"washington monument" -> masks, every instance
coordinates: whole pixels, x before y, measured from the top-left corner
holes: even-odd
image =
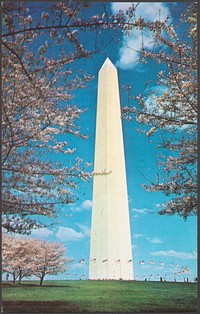
[[[120,102],[117,70],[108,57],[99,71],[98,82],[98,93],[97,106],[96,129],[95,152],[94,171],[92,221],[91,232],[90,254],[89,275],[89,279],[100,280],[106,279],[121,280],[133,280],[133,275],[132,254],[130,228],[126,174],[123,138],[120,107]]]

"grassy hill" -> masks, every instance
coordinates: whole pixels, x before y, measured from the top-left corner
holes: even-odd
[[[87,312],[152,312],[156,313],[165,312],[197,312],[197,284],[193,283],[163,282],[144,282],[104,281],[46,281],[43,286],[38,286],[38,282],[25,282],[20,285],[14,285],[7,283],[3,284],[3,309],[4,313],[60,313]]]

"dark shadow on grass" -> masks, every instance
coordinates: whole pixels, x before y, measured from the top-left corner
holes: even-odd
[[[72,313],[83,312],[85,311],[81,311],[80,307],[72,303],[68,302],[52,301],[54,302],[34,301],[7,301],[3,302],[3,312],[6,313]]]

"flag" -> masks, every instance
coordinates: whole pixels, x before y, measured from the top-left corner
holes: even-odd
[[[164,262],[161,261],[160,264],[162,266],[164,266]]]
[[[104,260],[101,261],[104,262],[108,261],[108,259],[104,259]]]
[[[95,262],[96,260],[96,258],[92,258],[94,259],[90,259],[90,262]]]
[[[142,265],[144,264],[144,260],[143,260],[138,263]]]
[[[131,259],[127,261],[129,262],[128,263],[132,262],[132,259]]]
[[[182,273],[185,274],[189,272],[190,270],[186,265]]]
[[[153,265],[154,263],[155,262],[151,260],[150,263],[150,265]]]
[[[83,260],[82,258],[79,262],[79,263],[84,264],[85,262],[84,258]]]

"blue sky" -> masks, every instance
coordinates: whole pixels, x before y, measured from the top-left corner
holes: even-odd
[[[157,214],[159,204],[163,204],[168,199],[161,193],[147,193],[141,186],[142,182],[148,184],[145,178],[152,181],[157,172],[156,161],[156,145],[159,140],[158,136],[154,136],[153,141],[137,131],[140,125],[133,120],[129,122],[123,119],[123,129],[126,163],[130,215],[133,257],[133,266],[136,280],[144,280],[145,276],[154,280],[159,280],[159,277],[167,275],[167,280],[174,280],[174,273],[178,273],[176,279],[182,281],[185,276],[192,280],[197,276],[197,217],[188,218],[186,222],[178,216],[161,216]],[[145,65],[137,64],[138,55],[135,50],[139,50],[141,46],[141,36],[139,32],[133,31],[128,38],[121,34],[118,34],[119,42],[110,44],[104,53],[94,56],[92,60],[80,63],[83,69],[94,75],[94,80],[88,85],[87,89],[77,92],[75,100],[79,107],[90,109],[81,116],[78,122],[82,131],[90,137],[85,141],[79,139],[71,138],[71,147],[77,147],[77,155],[86,162],[93,162],[94,156],[96,108],[97,92],[97,80],[98,72],[107,55],[118,69],[122,106],[127,105],[127,97],[122,90],[122,84],[131,84],[134,94],[139,94],[143,89],[146,81],[150,79],[155,81],[156,73],[161,70],[159,66],[151,62]],[[92,180],[84,183],[81,182],[77,191],[78,200],[72,205],[60,206],[60,212],[59,223],[52,227],[33,231],[32,236],[38,238],[43,238],[50,241],[56,241],[64,244],[66,248],[68,257],[74,258],[74,262],[69,265],[70,269],[66,272],[71,276],[62,275],[45,277],[49,279],[83,279],[88,277],[91,217],[92,207]],[[156,19],[159,15],[162,20],[169,14],[171,23],[176,23],[178,16],[177,12],[186,5],[182,3],[152,3],[140,3],[137,14],[149,19]],[[125,9],[130,5],[126,3],[109,3],[105,4],[110,12],[116,13],[118,9]],[[94,3],[93,12],[103,12],[103,7],[101,3]],[[144,33],[145,46],[151,48],[151,37],[146,33]],[[190,271],[186,276],[178,274],[187,265]],[[102,35],[104,41],[109,41],[110,31]],[[85,259],[85,264],[78,263],[80,259]],[[150,87],[154,87],[154,81]],[[90,46],[94,45],[91,40]],[[140,263],[143,259],[144,265]],[[151,260],[155,264],[150,264]]]

